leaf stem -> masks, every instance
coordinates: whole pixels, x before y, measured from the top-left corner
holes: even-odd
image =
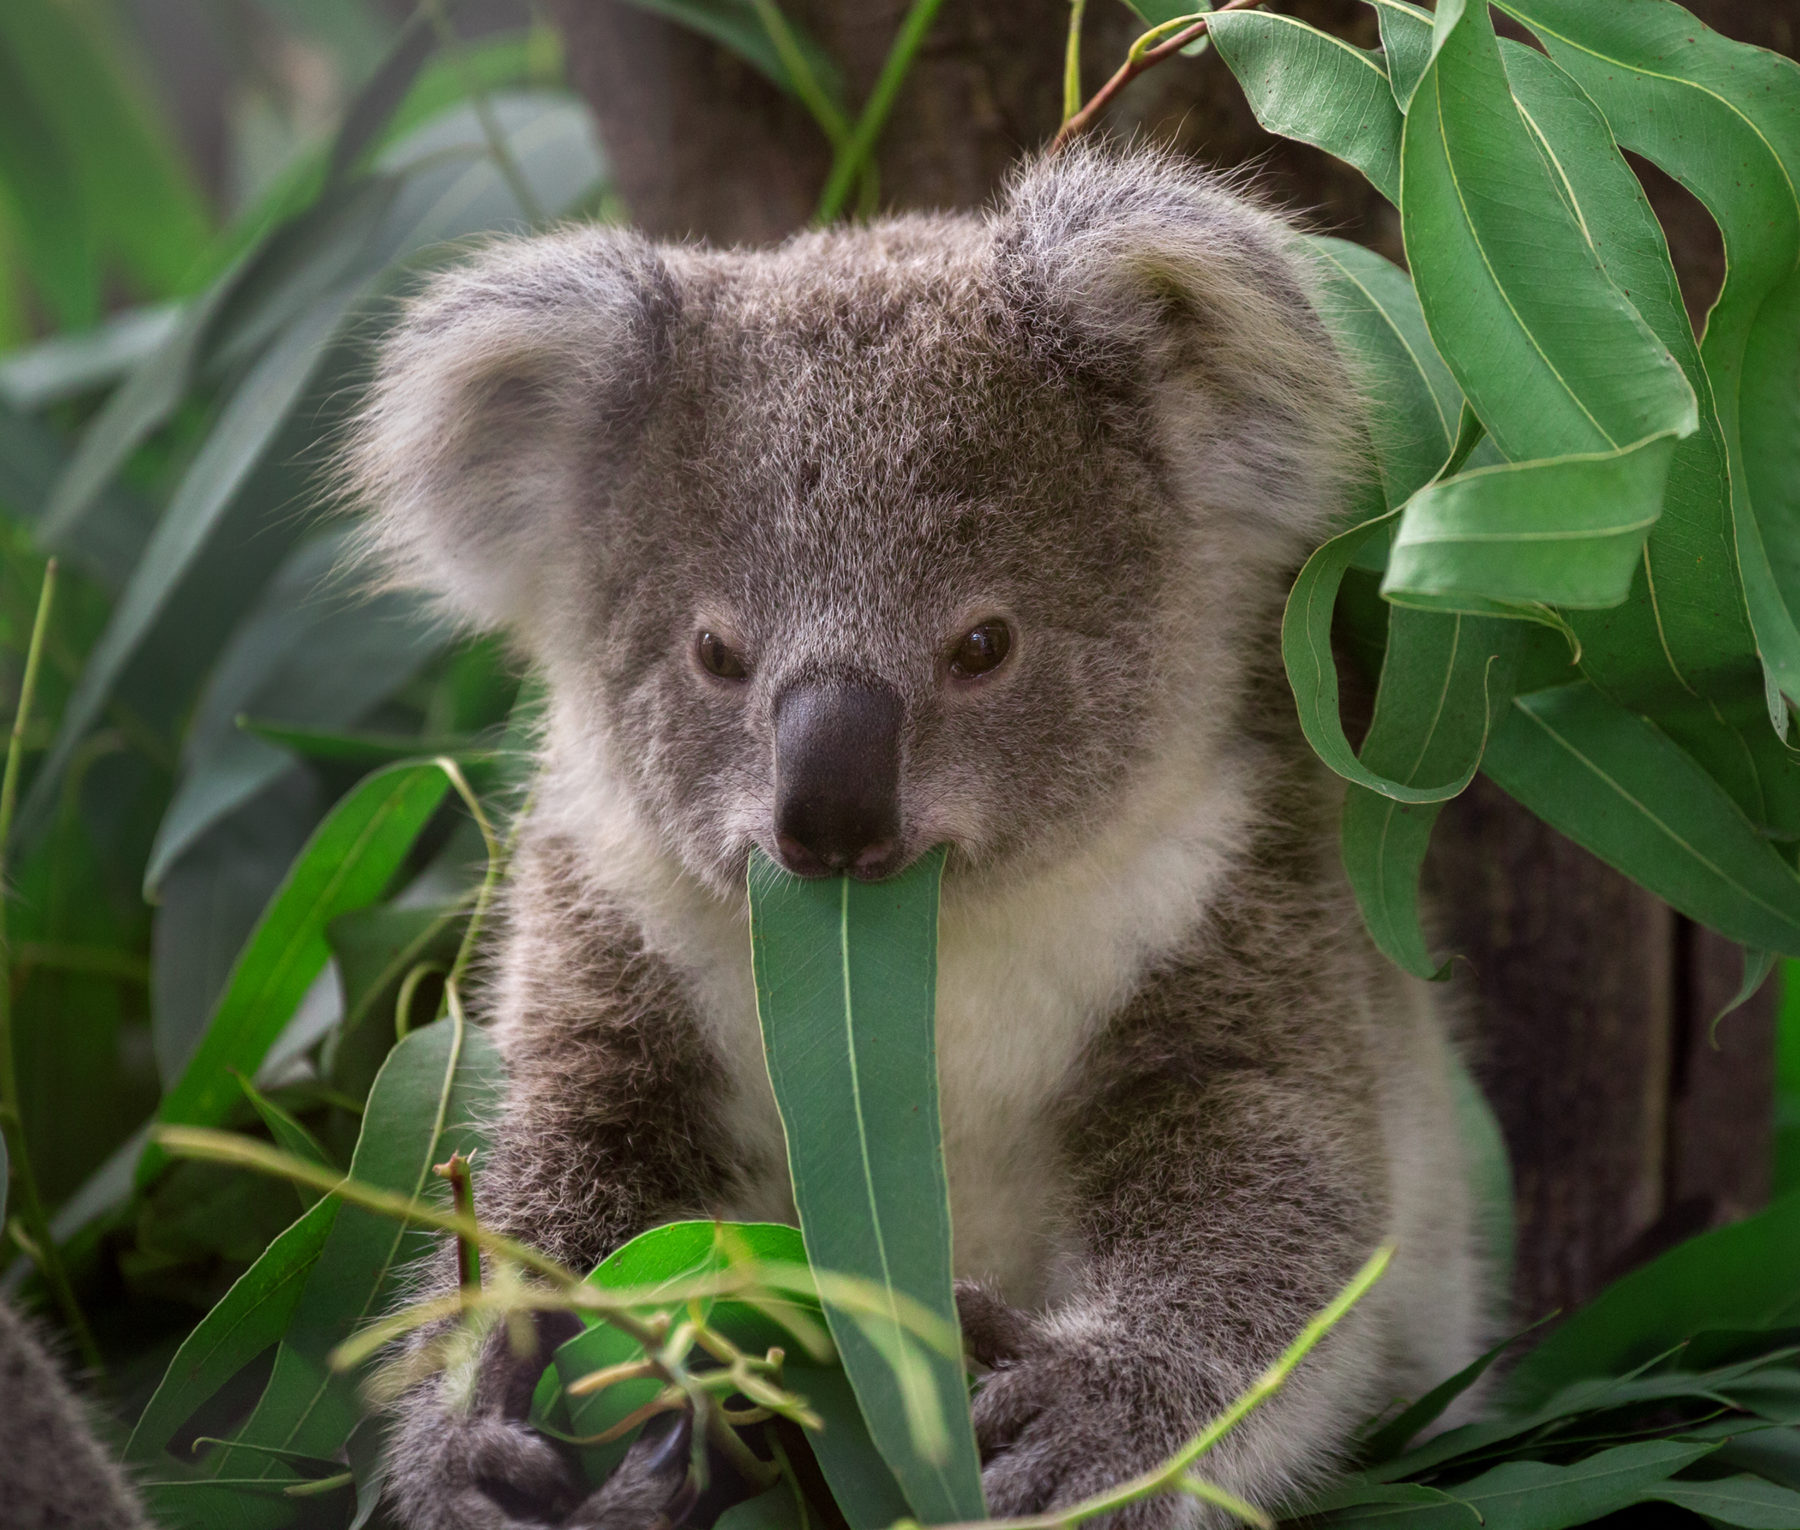
[[[64,1269],[32,1169],[19,1093],[13,1029],[12,965],[7,923],[10,899],[8,853],[22,770],[25,735],[44,652],[57,579],[58,561],[52,557],[46,564],[0,782],[0,1124],[20,1205],[17,1222],[30,1246],[30,1253],[64,1316],[86,1365],[97,1372],[103,1368],[99,1350]]]
[[[458,988],[472,958],[478,937],[498,885],[505,873],[512,841],[502,846],[488,817],[457,762],[448,756],[438,756],[435,761],[469,810],[483,838],[487,859],[484,875],[469,922],[445,981],[443,1012],[448,1012],[452,990]]]
[[[815,215],[815,223],[828,223],[840,214],[850,189],[867,164],[900,90],[943,0],[912,0],[880,73],[851,134],[837,152]]]
[[[1081,52],[1081,29],[1085,11],[1086,0],[1070,0],[1070,15],[1065,52],[1062,119],[1065,123],[1079,111],[1082,103],[1080,76]]]
[[[751,0],[752,5],[792,84],[796,95],[807,108],[834,149],[841,149],[850,137],[850,125],[844,113],[825,91],[776,0]]]
[[[1255,8],[1265,0],[1227,0],[1227,2],[1160,43],[1141,52],[1134,47],[1125,62],[1080,110],[1068,115],[1051,144],[1049,152],[1055,154],[1071,140],[1090,129],[1100,114],[1133,79],[1172,56],[1207,33],[1213,16],[1233,11]]]
[[[447,1161],[432,1167],[432,1173],[450,1183],[453,1209],[457,1215],[473,1221],[474,1213],[470,1156],[456,1151]],[[472,1239],[460,1233],[457,1237],[457,1258],[460,1284],[463,1290],[479,1291],[483,1287],[479,1249]]]

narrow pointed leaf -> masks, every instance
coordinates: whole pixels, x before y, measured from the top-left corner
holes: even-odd
[[[1416,499],[1408,511],[1416,552],[1389,573],[1389,591],[1587,605],[1622,601],[1645,536],[1658,517],[1673,441],[1698,428],[1697,399],[1676,361],[1605,271],[1512,96],[1486,4],[1455,14],[1440,6],[1433,26],[1438,55],[1425,71],[1408,111],[1403,139],[1402,225],[1409,262],[1432,337],[1494,442],[1513,467],[1460,475]],[[1547,492],[1571,498],[1571,517],[1543,509]]]
[[[1359,758],[1364,767],[1409,786],[1460,777],[1478,765],[1493,717],[1510,699],[1512,662],[1522,630],[1518,623],[1499,619],[1395,608],[1390,617],[1388,644],[1371,724]],[[1440,803],[1402,803],[1362,786],[1351,785],[1345,801],[1341,844],[1345,866],[1371,936],[1390,959],[1419,978],[1445,975],[1430,954],[1419,922],[1419,877]]]
[[[1440,472],[1457,444],[1464,398],[1430,338],[1410,279],[1394,264],[1369,249],[1341,240],[1319,237],[1309,241],[1324,274],[1319,308],[1336,345],[1355,371],[1365,396],[1381,402],[1368,421],[1388,509],[1396,509]]]
[[[1800,66],[1774,53],[1723,38],[1671,0],[1635,0],[1629,5],[1590,5],[1583,0],[1502,0],[1501,9],[1523,22],[1599,106],[1619,143],[1651,160],[1694,193],[1718,223],[1726,246],[1726,281],[1709,316],[1702,348],[1731,468],[1731,504],[1738,560],[1759,651],[1786,695],[1800,698],[1800,582],[1783,586],[1774,560],[1793,537],[1765,522],[1759,494],[1783,485],[1778,462],[1791,461],[1800,427],[1791,410],[1765,413],[1755,401],[1791,396],[1792,346],[1800,338],[1780,297],[1800,261]],[[1790,394],[1780,392],[1785,370]]]
[[[343,1448],[362,1413],[356,1376],[330,1369],[330,1351],[381,1312],[395,1294],[404,1269],[433,1246],[433,1235],[362,1207],[345,1204],[340,1209],[286,1329],[268,1386],[238,1438],[256,1445],[331,1457]],[[372,1089],[349,1174],[366,1185],[447,1205],[447,1188],[430,1170],[453,1153],[473,1154],[484,1141],[477,1123],[490,1119],[498,1104],[503,1069],[494,1042],[480,1029],[448,1018],[410,1034],[394,1049]],[[268,1476],[273,1469],[247,1453],[226,1451],[218,1467],[222,1476]]]
[[[862,1277],[911,1298],[954,1325],[950,1221],[938,1105],[934,1019],[938,886],[944,860],[940,849],[887,883],[796,879],[759,856],[749,877],[753,955],[759,1012],[771,1079],[786,1131],[790,1172],[809,1259],[815,1267]],[[921,1522],[984,1518],[979,1468],[960,1361],[922,1349],[893,1314],[878,1346],[849,1315],[827,1306],[827,1319],[873,1437]],[[927,1371],[947,1430],[938,1454],[910,1426],[906,1391],[885,1354],[908,1344]]]
[[[229,1069],[252,1078],[297,1005],[330,956],[325,929],[338,914],[367,905],[381,895],[448,790],[449,780],[436,764],[393,766],[363,781],[332,813],[310,839],[245,946],[196,1053],[164,1099],[157,1119],[166,1124],[212,1125],[222,1121],[239,1089]],[[137,1182],[146,1184],[165,1160],[160,1148],[150,1145],[139,1165]]]
[[[1800,1530],[1800,1491],[1752,1476],[1738,1475],[1720,1479],[1701,1481],[1667,1481],[1642,1493],[1639,1501],[1659,1501],[1677,1505],[1718,1524],[1743,1527],[1747,1530]]]
[[[1547,822],[1687,915],[1743,944],[1800,955],[1800,878],[1705,771],[1650,721],[1617,705],[1585,682],[1519,697],[1490,740],[1483,768],[1502,788]]]
[[[281,1337],[338,1212],[336,1201],[321,1201],[280,1235],[188,1334],[138,1420],[123,1455],[128,1463],[146,1463],[163,1451],[189,1417],[236,1374]]]
[[[1310,143],[1355,166],[1391,202],[1398,204],[1400,193],[1400,142],[1402,119],[1381,58],[1292,17],[1269,12],[1243,11],[1218,14],[1208,25],[1212,42],[1239,82],[1259,123],[1271,132]]]

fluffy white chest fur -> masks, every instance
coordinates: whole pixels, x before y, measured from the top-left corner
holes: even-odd
[[[1197,750],[1170,751],[1163,766],[1145,771],[1117,814],[1074,853],[1003,879],[947,880],[941,912],[937,1009],[938,1067],[957,1274],[986,1278],[1014,1303],[1035,1305],[1058,1296],[1059,1252],[1067,1246],[1051,1107],[1084,1044],[1130,995],[1149,966],[1170,954],[1194,928],[1249,825],[1248,797],[1233,769]],[[641,836],[604,834],[606,881],[639,913],[649,944],[683,973],[730,1082],[726,1126],[741,1163],[762,1166],[722,1216],[792,1220],[784,1143],[758,1030],[745,909],[727,905],[643,847]]]

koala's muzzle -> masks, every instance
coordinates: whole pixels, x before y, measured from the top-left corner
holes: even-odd
[[[900,735],[903,707],[899,694],[892,687],[865,682],[836,680],[796,684],[781,694],[775,709],[775,828],[778,851],[787,869],[808,877],[844,872],[871,879],[892,870],[899,846]]]

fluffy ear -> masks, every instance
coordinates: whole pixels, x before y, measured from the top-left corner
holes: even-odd
[[[677,285],[654,248],[637,236],[610,230],[582,229],[488,246],[473,262],[434,279],[382,343],[366,404],[354,423],[342,461],[348,492],[370,511],[368,544],[397,582],[431,591],[459,620],[526,631],[551,596],[550,582],[567,564],[579,532],[577,517],[628,448],[666,366],[679,305]]]
[[[1354,389],[1309,297],[1306,263],[1293,230],[1200,169],[1165,153],[1078,145],[1024,167],[994,220],[996,273],[1001,300],[1031,353],[1056,372],[1152,409],[1163,450],[1189,503],[1236,515],[1272,534],[1272,547],[1285,557],[1327,525],[1357,467],[1360,435]]]

